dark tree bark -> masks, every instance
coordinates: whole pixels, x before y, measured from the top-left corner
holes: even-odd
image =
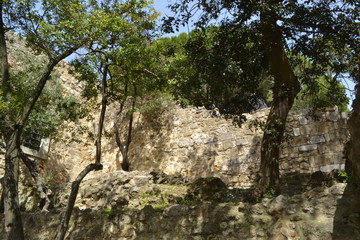
[[[5,219],[5,226],[6,238],[20,240],[24,239],[24,236],[21,215],[18,202],[18,188],[19,166],[18,150],[20,146],[21,126],[16,123],[9,126],[1,126],[1,130],[5,140],[6,151],[5,154],[5,172],[3,180],[3,199]],[[0,69],[2,88],[2,96],[4,100],[8,100],[8,95],[10,91],[9,72],[9,68],[5,35],[5,31],[3,19],[3,1],[0,1],[0,65],[1,69]],[[10,119],[3,117],[6,119],[0,119],[4,122],[9,122]]]
[[[5,100],[7,100],[7,96],[10,90],[9,75],[9,68],[7,50],[5,34],[5,30],[3,20],[3,1],[1,1],[0,4],[0,55],[0,71],[2,83],[2,88],[1,90],[3,91],[2,96]]]
[[[0,184],[2,188],[0,199],[0,213],[3,213],[4,211],[4,203],[3,188],[4,190],[3,178],[0,178]]]
[[[2,134],[4,135],[6,148],[5,159],[4,192],[4,203],[5,227],[7,234],[7,239],[14,239],[19,240],[24,239],[23,229],[21,219],[21,215],[19,207],[18,192],[19,164],[21,155],[20,142],[23,127],[25,124],[31,112],[54,68],[58,62],[72,53],[73,51],[70,50],[55,59],[51,59],[37,85],[28,104],[23,108],[22,115],[19,117],[14,118],[11,114],[7,115],[3,121],[6,125],[2,130]]]
[[[277,24],[276,12],[272,5],[280,1],[269,1],[263,6],[260,17],[263,40],[271,72],[274,78],[273,99],[273,103],[268,116],[265,127],[261,147],[261,160],[257,186],[254,192],[254,198],[259,197],[271,188],[279,193],[279,165],[280,149],[285,130],[286,119],[296,96],[300,89],[300,84],[291,67],[283,46],[281,30]]]
[[[126,171],[130,171],[130,167],[129,156],[128,156],[130,145],[132,141],[132,134],[133,128],[134,114],[136,103],[136,101],[137,89],[135,84],[133,84],[134,90],[134,95],[131,100],[132,100],[131,107],[131,113],[130,113],[128,125],[126,139],[124,143],[121,139],[120,128],[119,124],[120,124],[121,115],[123,111],[125,104],[127,100],[128,86],[128,82],[126,82],[125,87],[125,96],[123,101],[120,105],[120,108],[117,114],[118,118],[116,122],[114,127],[115,131],[114,133],[116,142],[120,152],[123,158],[123,160],[121,164],[122,170]]]
[[[129,156],[128,155],[130,146],[132,139],[133,124],[134,118],[134,113],[136,102],[136,98],[135,96],[132,100],[131,113],[130,113],[128,125],[126,138],[125,143],[121,141],[120,137],[120,133],[118,124],[115,125],[115,140],[117,144],[122,155],[123,159],[121,166],[122,166],[122,170],[126,171],[130,171],[130,167]]]

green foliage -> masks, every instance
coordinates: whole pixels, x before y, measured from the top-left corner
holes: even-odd
[[[110,208],[104,208],[103,212],[105,213],[103,214],[112,214],[113,212],[114,211]]]
[[[47,173],[43,178],[44,182],[43,183],[43,187],[44,187],[51,190],[52,192],[56,192],[57,190],[56,188],[57,184],[54,179],[54,177],[52,173]]]
[[[149,192],[145,191],[141,193],[142,197],[148,197],[157,196],[161,193],[158,191],[152,190],[154,191]]]
[[[109,74],[106,78],[108,82],[109,90],[108,100],[120,102],[124,102],[128,97],[141,96],[144,91],[156,88],[161,80],[157,73],[156,69],[159,65],[156,63],[157,55],[149,46],[151,39],[151,32],[155,25],[155,20],[158,15],[150,5],[150,1],[130,1],[122,4],[118,4],[108,1],[108,6],[104,9],[96,8],[96,16],[93,18],[101,22],[101,35],[98,36],[95,43],[90,46],[88,50],[91,53],[77,60],[72,63],[80,74],[77,79],[85,82],[85,88],[83,92],[83,96],[88,99],[95,98],[98,94],[101,87],[102,69],[106,63],[109,65]]]
[[[354,183],[355,181],[354,176],[353,178],[350,174],[349,176],[348,173],[344,170],[339,170],[337,174],[340,179],[341,179],[343,183]]]
[[[81,109],[79,101],[74,96],[67,94],[63,86],[58,73],[55,72],[43,90],[42,94],[37,102],[25,128],[25,132],[31,132],[35,130],[37,133],[44,137],[55,136],[58,131],[60,126],[66,121],[76,121],[81,115]],[[46,66],[46,62],[44,57],[38,56],[25,51],[16,51],[12,53],[15,60],[13,67],[13,71],[10,72],[10,80],[12,87],[11,101],[7,107],[8,111],[2,114],[11,114],[15,118],[21,114],[23,106],[28,102],[35,88],[37,82]]]
[[[291,67],[295,72],[301,83],[303,90],[294,108],[331,106],[338,105],[340,109],[345,110],[345,106],[348,101],[344,94],[344,87],[339,84],[340,80],[349,77],[356,79],[359,72],[358,55],[359,31],[358,24],[352,24],[359,21],[359,6],[353,1],[344,1],[340,4],[335,1],[319,0],[278,2],[274,1],[225,1],[215,0],[213,1],[184,1],[171,4],[170,9],[174,12],[174,16],[164,17],[163,29],[167,32],[173,32],[182,24],[191,24],[200,29],[207,31],[212,24],[220,25],[224,29],[234,26],[243,26],[257,33],[250,41],[241,37],[235,43],[230,55],[228,53],[228,48],[220,44],[222,56],[226,57],[230,60],[228,65],[232,76],[236,76],[237,65],[230,62],[237,53],[243,52],[242,56],[250,63],[260,55],[259,50],[248,44],[253,43],[257,44],[263,36],[259,33],[263,31],[262,27],[271,25],[272,19],[277,19],[277,24],[281,30],[282,42],[286,43],[284,50],[294,56],[302,56],[307,60],[306,69],[297,70],[299,64],[292,61]],[[209,68],[209,72],[204,71],[196,78],[201,79],[211,73],[211,68],[219,73],[223,73],[214,62],[219,55],[212,51],[215,47],[209,51],[205,44],[199,44],[199,38],[193,43],[200,59],[207,55],[208,64],[204,61],[199,61],[200,68],[205,69]],[[226,89],[226,80],[214,74],[218,80],[217,87]],[[247,69],[252,75],[262,70],[263,64],[258,64],[260,69],[249,67],[240,69]],[[207,88],[194,84],[194,88],[198,89],[202,95],[207,92]],[[246,49],[252,49],[253,56],[246,55]],[[222,44],[222,39],[213,42]],[[249,77],[256,82],[257,78]],[[259,87],[255,83],[254,88]],[[226,34],[223,39],[227,39]],[[234,90],[238,87],[234,85]]]
[[[297,75],[302,85],[302,88],[296,98],[292,110],[298,110],[308,108],[321,108],[338,106],[341,111],[348,111],[347,105],[349,100],[345,92],[345,88],[342,84],[338,82],[337,76],[331,70],[331,66],[322,66],[322,64],[315,64],[301,54],[295,54],[291,52],[288,55],[294,67],[296,75]]]
[[[258,203],[262,202],[264,198],[265,200],[265,198],[268,199],[272,199],[276,197],[277,195],[276,196],[276,192],[273,188],[269,188],[262,196],[262,197],[257,198],[256,201]]]
[[[7,103],[4,100],[2,96],[3,95],[1,89],[0,92],[0,116],[3,115],[5,115],[7,111],[8,107]]]
[[[75,120],[80,115],[86,114],[83,110],[79,110],[80,105],[74,97],[64,94],[64,90],[56,80],[57,76],[53,71],[56,64],[80,48],[86,50],[85,46],[94,45],[99,46],[99,42],[103,40],[103,36],[111,37],[110,31],[125,25],[129,20],[136,21],[132,17],[134,11],[125,11],[127,16],[120,15],[108,7],[112,6],[121,11],[127,8],[145,4],[145,1],[131,1],[126,4],[119,4],[115,1],[100,2],[96,1],[60,1],[56,0],[46,1],[32,0],[34,1],[5,1],[2,5],[4,25],[13,29],[25,37],[27,43],[36,55],[26,56],[24,52],[18,51],[16,61],[10,69],[10,81],[9,86],[1,86],[8,91],[3,93],[6,103],[0,102],[1,113],[7,118],[7,122],[0,125],[6,128],[5,124],[19,123],[24,126],[25,132],[34,129],[39,129],[41,135],[50,136],[63,120]],[[133,33],[127,29],[121,28],[128,36]],[[43,87],[48,80],[51,85]],[[111,22],[114,29],[108,28]],[[48,73],[52,73],[50,79]],[[122,35],[119,30],[117,34]],[[43,90],[44,94],[40,95]]]
[[[179,35],[172,37],[163,38],[157,39],[154,43],[153,47],[155,48],[157,52],[161,53],[161,54],[167,61],[171,63],[172,62],[172,58],[174,58],[178,55],[185,54],[185,50],[184,47],[186,44],[189,38],[188,34],[184,33],[180,33]]]
[[[140,103],[137,109],[144,117],[146,119],[150,121],[155,122],[161,117],[164,112],[172,106],[172,102],[173,96],[166,92],[156,91],[152,91],[146,96],[141,99],[141,105]]]
[[[266,198],[271,199],[275,197],[276,195],[276,191],[272,188],[268,189],[268,190],[263,196],[263,198]]]
[[[167,200],[162,199],[153,206],[154,210],[159,212],[166,208],[169,204]]]
[[[191,205],[195,203],[195,200],[191,199],[184,199],[180,201],[179,204],[182,205]]]
[[[164,55],[167,59],[167,63],[166,68],[172,91],[178,100],[185,105],[189,104],[197,106],[204,106],[210,108],[218,107],[222,114],[233,114],[238,115],[244,112],[249,111],[255,107],[260,99],[265,100],[269,98],[266,95],[271,85],[270,79],[267,73],[267,64],[265,56],[256,32],[247,27],[227,26],[220,27],[210,27],[203,30],[195,30],[188,35],[179,35],[179,38],[163,39],[158,40]]]
[[[144,206],[152,205],[147,201],[141,201],[140,204],[141,207],[146,207]]]
[[[341,83],[337,82],[329,82],[327,76],[322,76],[324,77],[319,77],[317,81],[312,83],[311,87],[304,85],[302,89],[296,98],[294,104],[292,108],[294,110],[299,110],[307,108],[321,108],[338,106],[340,111],[349,111],[347,105],[349,100],[345,92],[345,87]]]
[[[163,199],[158,200],[160,201],[142,201],[140,202],[140,206],[143,207],[150,205],[153,207],[154,211],[159,212],[160,212],[169,205],[168,201]]]

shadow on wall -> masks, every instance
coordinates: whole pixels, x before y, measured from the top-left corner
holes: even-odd
[[[341,240],[350,239],[349,237],[350,235],[352,240],[360,240],[360,227],[359,222],[360,224],[360,187],[350,183],[346,185],[346,186],[341,198],[337,200],[337,206],[334,218],[333,227],[333,231],[332,240]]]
[[[221,166],[215,164],[217,153],[216,149],[220,146],[218,146],[218,137],[214,135],[210,138],[212,141],[206,144],[206,146],[201,153],[199,148],[194,149],[194,150],[189,152],[187,157],[188,157],[188,166],[183,173],[188,179],[193,181],[197,178],[204,177],[220,177],[219,171],[221,168]]]
[[[228,184],[243,187],[250,187],[256,178],[256,173],[259,167],[259,163],[261,136],[255,134],[248,128],[241,130],[224,119],[215,118],[207,111],[199,109],[180,109],[174,108],[159,117],[162,117],[154,121],[150,121],[139,118],[134,127],[132,144],[130,148],[130,170],[147,170],[153,168],[158,168],[170,175],[179,173],[190,181],[200,177],[218,177]],[[117,160],[121,154],[117,150]],[[120,166],[120,160],[116,165]]]
[[[137,170],[142,171],[154,168],[159,168],[163,160],[166,158],[169,147],[170,136],[172,131],[171,118],[167,115],[167,113],[158,113],[155,117],[149,118],[143,116],[139,114],[135,118],[132,133],[132,141],[129,148],[129,157],[130,171]],[[121,170],[121,163],[122,155],[119,149],[117,147],[116,154],[116,164],[117,170]],[[137,157],[141,156],[142,160],[138,161]]]
[[[64,157],[58,152],[52,152],[50,151],[48,159],[46,161],[42,161],[38,163],[41,174],[45,182],[45,184],[52,184],[69,182],[70,180],[69,170],[67,165],[65,164]]]
[[[250,187],[255,184],[256,174],[259,168],[261,137],[256,135],[252,138],[250,143],[245,143],[233,144],[236,146],[228,147],[234,143],[232,143],[220,140],[218,135],[214,134],[208,138],[208,142],[206,143],[204,148],[195,146],[184,150],[183,154],[178,154],[182,157],[185,168],[181,170],[181,175],[191,181],[201,177],[218,177],[224,181],[228,185],[235,185],[243,187]]]

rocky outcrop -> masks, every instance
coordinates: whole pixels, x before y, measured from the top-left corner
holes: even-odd
[[[71,221],[67,239],[101,239],[105,240],[116,239],[240,239],[276,240],[301,239],[321,240],[350,239],[355,240],[360,239],[360,190],[354,186],[343,183],[336,183],[332,185],[319,183],[316,187],[309,186],[309,190],[295,194],[291,192],[276,196],[268,195],[254,204],[244,201],[236,201],[236,196],[241,197],[234,189],[227,189],[226,195],[235,195],[232,201],[222,199],[219,203],[213,200],[201,202],[185,198],[191,185],[180,183],[173,185],[159,183],[158,175],[150,172],[136,172],[130,173],[116,172],[99,177],[85,180],[82,185]],[[27,239],[32,240],[54,239],[60,220],[59,214],[66,201],[69,186],[64,186],[61,196],[57,196],[57,209],[47,213],[24,213],[23,218]],[[223,191],[222,184],[212,178],[207,181],[201,180],[202,185],[207,186],[212,183],[220,186],[218,191]],[[0,227],[3,227],[3,217],[0,216]],[[0,240],[4,237],[3,233],[0,229]],[[163,175],[161,179],[166,179],[167,175]],[[170,176],[166,181],[172,181]]]

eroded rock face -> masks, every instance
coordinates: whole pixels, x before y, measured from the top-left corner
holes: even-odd
[[[266,240],[270,239],[299,240],[305,239],[322,240],[329,240],[360,239],[360,189],[355,186],[344,183],[320,184],[304,192],[296,194],[291,192],[269,198],[259,199],[258,203],[253,203],[238,201],[227,202],[203,201],[191,201],[185,198],[190,186],[182,183],[173,185],[157,183],[158,179],[150,171],[128,173],[120,172],[87,179],[82,183],[71,221],[67,239],[101,239],[105,240],[122,239],[212,239],[251,239]],[[54,239],[60,220],[60,215],[67,198],[69,188],[65,185],[57,199],[58,208],[48,213],[24,213],[23,218],[27,240],[41,240]],[[206,187],[212,182],[221,189],[223,185],[213,178],[199,180]],[[3,217],[0,215],[0,239],[3,239]]]

